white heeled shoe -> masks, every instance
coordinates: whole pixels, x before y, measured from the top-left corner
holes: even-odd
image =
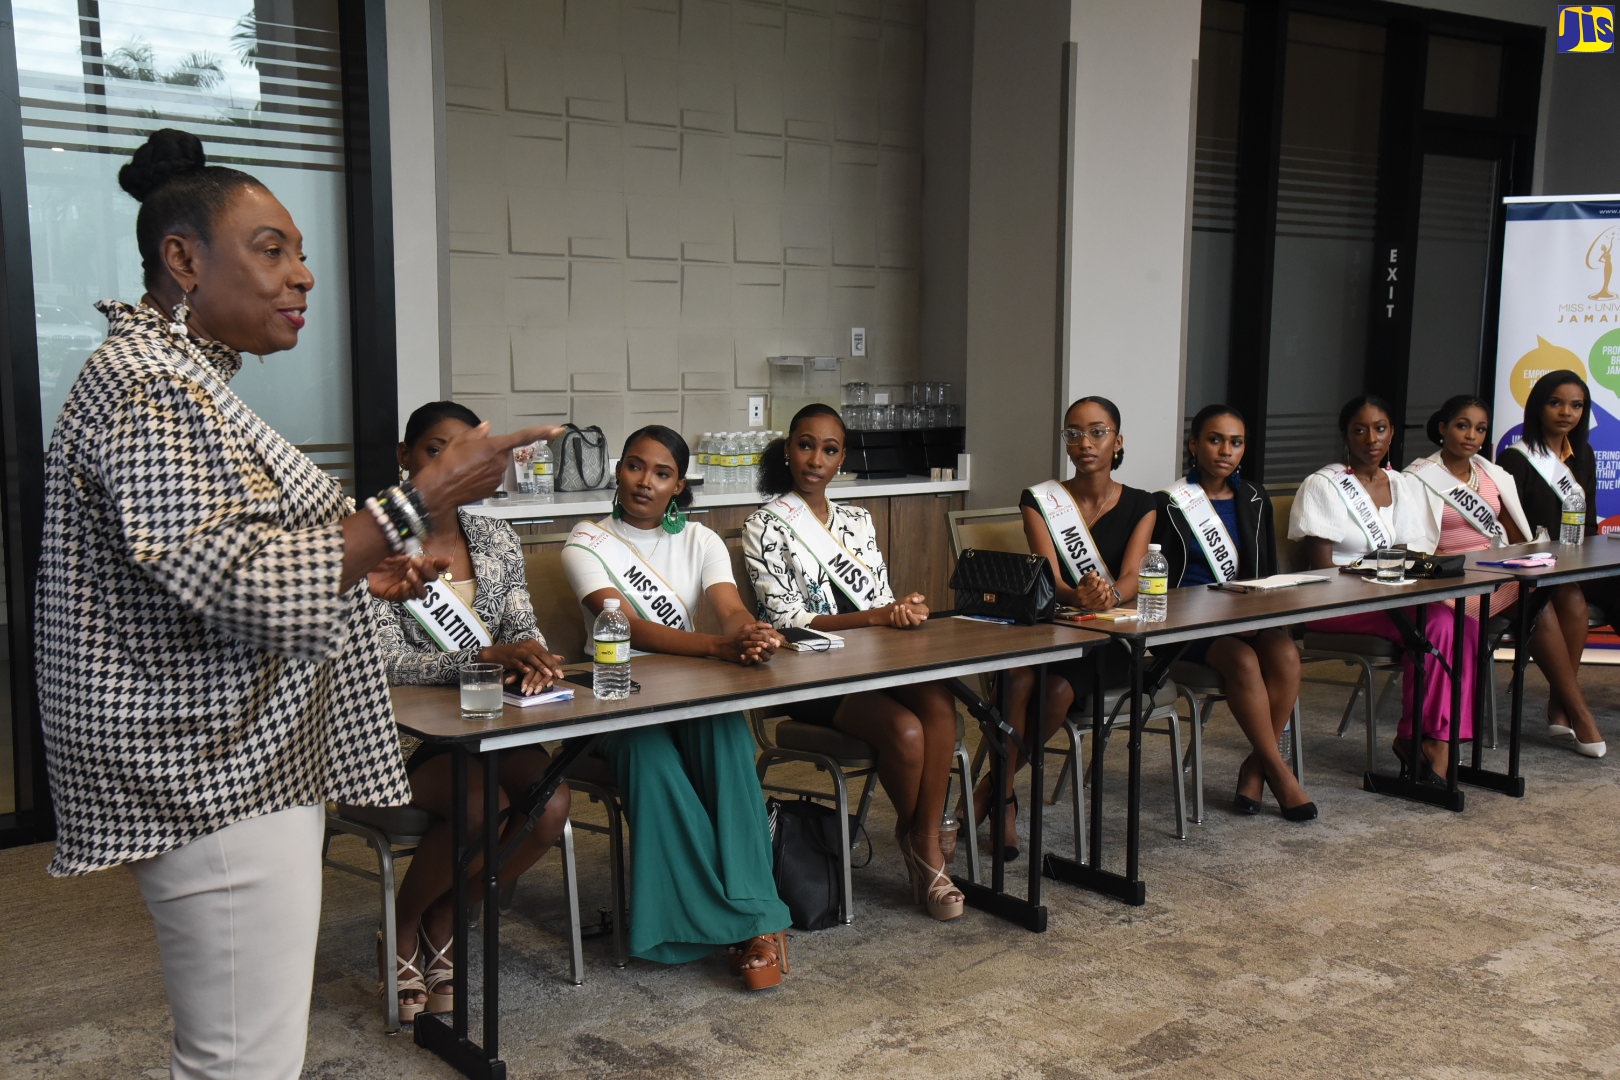
[[[1606,741],[1602,740],[1590,743],[1582,742],[1575,738],[1573,745],[1578,754],[1591,758],[1598,759],[1604,757],[1606,753]]]
[[[1557,741],[1574,739],[1574,729],[1567,725],[1548,722],[1545,728],[1550,739]]]

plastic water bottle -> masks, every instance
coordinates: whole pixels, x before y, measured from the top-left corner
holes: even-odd
[[[1142,622],[1156,622],[1165,620],[1167,612],[1168,564],[1159,544],[1150,544],[1147,553],[1140,566],[1137,605],[1138,619]]]
[[[741,470],[740,456],[742,452],[738,432],[726,432],[723,437],[721,448],[723,483],[721,489],[728,492],[738,489]]]
[[[1577,484],[1563,502],[1562,508],[1560,534],[1560,543],[1578,545],[1584,543],[1586,515],[1586,507],[1583,490]]]
[[[627,698],[631,692],[630,625],[627,617],[620,609],[620,599],[608,598],[603,601],[603,609],[594,622],[592,634],[594,648],[593,691],[596,699],[615,700]]]
[[[698,443],[696,455],[697,470],[695,475],[689,470],[689,479],[702,479],[706,486],[710,483],[711,477],[710,468],[712,456],[713,438],[713,432],[704,432]]]
[[[552,502],[554,498],[555,479],[552,453],[548,442],[541,440],[533,444],[535,449],[531,464],[534,493],[539,502]]]

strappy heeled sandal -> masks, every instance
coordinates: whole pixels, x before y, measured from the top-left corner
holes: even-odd
[[[416,964],[419,954],[414,954],[409,958],[395,956],[397,989],[400,994],[420,992],[426,993],[427,989],[422,973]],[[379,975],[378,996],[387,995],[387,984],[383,967],[388,953],[383,932],[380,928],[377,932],[377,952]],[[403,1000],[398,1001],[398,1016],[401,1023],[411,1023],[425,1009],[425,1002],[416,1000]]]
[[[788,933],[784,930],[771,934],[755,936],[741,946],[733,946],[728,955],[732,962],[734,972],[742,977],[745,988],[751,992],[780,985],[783,975],[790,971],[786,942]],[[753,960],[763,960],[759,965],[749,966]]]
[[[914,901],[922,903],[930,916],[937,920],[946,921],[959,917],[963,912],[965,899],[943,868],[931,867],[913,851],[908,838],[896,834],[901,846],[901,852],[907,863],[908,876],[912,886]]]
[[[421,937],[423,952],[427,957],[423,967],[422,977],[427,995],[426,1011],[435,1015],[453,1012],[455,992],[453,985],[448,991],[439,989],[446,983],[455,983],[454,965],[449,955],[454,944],[454,937],[448,939],[442,947],[435,947],[423,930]]]

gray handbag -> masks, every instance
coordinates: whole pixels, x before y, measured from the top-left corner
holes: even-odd
[[[565,433],[557,439],[556,463],[556,490],[566,492],[593,490],[606,486],[609,480],[607,464],[608,457],[606,438],[601,428],[594,425],[583,429],[571,423],[565,426]]]

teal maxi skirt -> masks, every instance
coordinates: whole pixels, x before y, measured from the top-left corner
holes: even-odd
[[[767,812],[755,769],[755,746],[743,714],[730,713],[606,735],[597,744],[615,769],[631,829],[632,869],[629,951],[638,958],[672,964],[698,959],[722,946],[788,928],[792,917],[776,892]]]

